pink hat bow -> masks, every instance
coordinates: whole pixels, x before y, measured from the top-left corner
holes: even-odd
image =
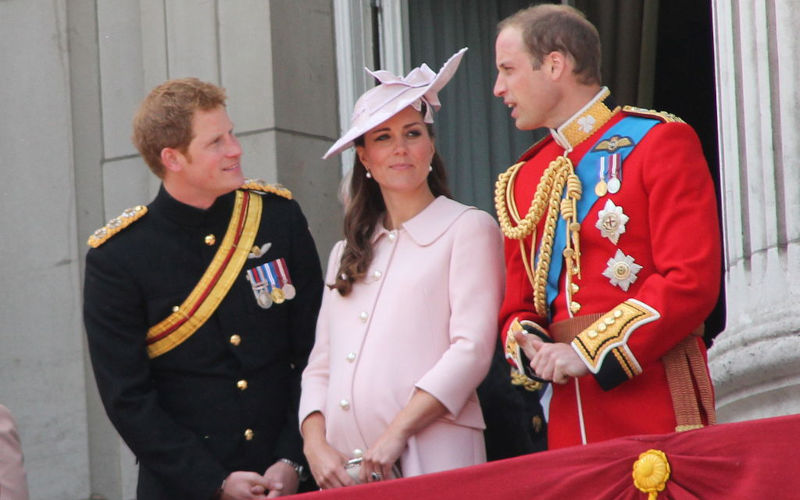
[[[437,110],[442,107],[437,94],[454,75],[467,48],[464,47],[448,59],[437,74],[424,63],[411,71],[404,77],[399,77],[386,70],[364,70],[381,83],[363,94],[355,104],[350,129],[335,142],[322,158],[325,159],[352,146],[354,140],[387,120],[410,105],[419,111],[423,100],[427,105],[424,121],[433,124],[433,109]]]

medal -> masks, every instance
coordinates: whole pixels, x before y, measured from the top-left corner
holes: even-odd
[[[284,302],[285,300],[285,296],[283,291],[279,288],[273,288],[271,292],[270,293],[271,298],[274,303],[280,304]]]
[[[601,235],[609,240],[616,245],[619,239],[620,235],[624,233],[626,229],[626,224],[629,218],[623,211],[621,206],[617,206],[608,198],[603,209],[598,212],[598,219],[594,226],[601,231]]]
[[[294,298],[296,295],[296,290],[294,286],[290,283],[286,283],[288,284],[285,284],[282,290],[286,299],[286,300],[290,300]]]
[[[622,173],[622,163],[620,153],[616,153],[609,156],[610,163],[609,170],[608,193],[615,194],[621,189]]]
[[[286,299],[285,295],[281,288],[283,283],[277,268],[276,261],[272,261],[263,265],[270,287],[270,294],[274,303],[279,304],[283,303]]]
[[[284,259],[282,258],[266,263],[265,263],[246,271],[246,276],[251,285],[258,305],[266,310],[274,304],[280,304],[295,297],[296,293],[295,287],[291,284]]]
[[[269,293],[264,289],[260,289],[256,294],[256,299],[257,303],[260,307],[264,309],[268,309],[274,303]]]
[[[598,197],[602,197],[606,195],[608,190],[605,180],[601,180],[596,184],[595,189],[595,193]]]
[[[621,250],[617,249],[616,255],[607,261],[607,268],[601,273],[607,277],[612,285],[617,286],[623,290],[628,292],[630,285],[636,281],[638,272],[642,269],[641,265],[635,263],[635,258],[624,254]]]
[[[606,157],[600,157],[600,163],[599,180],[596,185],[594,190],[596,195],[599,197],[604,197],[607,193],[607,185],[605,180],[606,162],[605,163]]]
[[[271,286],[265,269],[265,265],[246,270],[246,279],[250,282],[252,290],[258,306],[264,309],[267,309],[271,307],[274,301],[270,293]]]
[[[285,259],[281,258],[274,261],[277,274],[280,278],[282,290],[286,300],[292,300],[296,295],[296,288],[292,285]]]

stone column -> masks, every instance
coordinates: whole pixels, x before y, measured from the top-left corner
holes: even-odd
[[[800,112],[798,105],[800,94],[800,44],[795,37],[800,15],[793,0],[713,0],[723,206],[726,258],[727,328],[716,340],[710,352],[710,366],[716,390],[719,421],[726,422],[800,413],[800,168]]]

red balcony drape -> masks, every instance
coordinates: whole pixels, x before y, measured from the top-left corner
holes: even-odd
[[[651,449],[661,450],[666,456],[672,471],[665,487],[658,495],[659,500],[710,499],[781,499],[800,498],[800,415],[718,425],[681,433],[627,437],[600,443],[538,453],[435,474],[339,489],[302,494],[294,497],[300,500],[406,500],[479,499],[483,500],[574,499],[645,499],[648,495],[639,491],[633,481],[633,466],[641,454]]]

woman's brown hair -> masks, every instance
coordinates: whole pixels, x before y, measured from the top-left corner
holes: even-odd
[[[373,253],[370,239],[378,222],[386,209],[379,186],[374,180],[366,177],[366,169],[356,153],[350,184],[349,199],[346,208],[344,222],[345,246],[334,283],[327,286],[332,289],[337,289],[342,296],[346,296],[351,292],[353,283],[364,277],[372,261]],[[428,186],[435,197],[441,196],[452,197],[448,188],[444,163],[435,151],[431,163],[432,170],[427,177]],[[356,146],[364,146],[364,137],[362,136],[354,141]],[[426,124],[429,135],[433,140],[434,134],[432,125]],[[422,114],[426,112],[423,107]]]

